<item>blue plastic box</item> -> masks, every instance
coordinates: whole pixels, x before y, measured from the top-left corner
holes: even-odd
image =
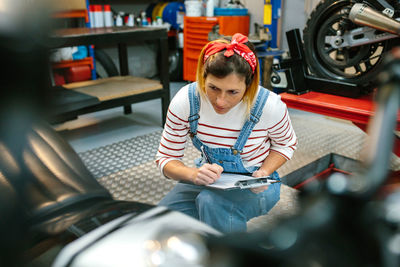
[[[214,16],[244,16],[248,14],[248,9],[232,8],[214,8]]]

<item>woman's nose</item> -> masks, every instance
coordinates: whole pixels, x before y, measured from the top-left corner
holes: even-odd
[[[217,101],[216,101],[218,106],[224,106],[226,102],[226,98],[225,94],[219,94],[217,97]]]

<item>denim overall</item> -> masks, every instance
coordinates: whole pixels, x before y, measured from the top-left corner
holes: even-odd
[[[280,197],[280,183],[276,183],[269,185],[267,190],[258,194],[254,193],[249,189],[242,190],[238,189],[232,190],[226,190],[212,189],[190,184],[178,183],[173,190],[168,193],[161,201],[159,205],[167,206],[171,209],[180,211],[198,219],[225,233],[237,231],[247,231],[246,223],[250,219],[267,213],[278,201]],[[196,91],[197,83],[190,83],[189,88],[190,114],[189,118],[190,130],[193,144],[200,152],[202,146],[211,163],[215,163],[223,167],[224,172],[229,172],[250,174],[258,169],[258,167],[244,167],[240,154],[246,142],[254,127],[258,122],[269,94],[267,89],[260,87],[260,91],[251,112],[250,119],[246,121],[234,145],[230,148],[212,148],[202,143],[200,139],[196,136],[199,116],[200,104],[200,98]],[[197,168],[206,162],[204,154],[200,159],[196,160]],[[275,179],[280,179],[276,171],[271,176]]]

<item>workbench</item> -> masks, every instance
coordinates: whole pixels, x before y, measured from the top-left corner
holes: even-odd
[[[280,94],[282,101],[290,108],[306,111],[350,121],[364,131],[366,131],[370,120],[374,113],[376,107],[373,94],[365,95],[358,98],[351,98],[312,91],[300,95],[285,93]],[[394,148],[394,153],[399,156],[400,154],[400,141],[398,136],[396,134],[396,138]],[[397,123],[397,130],[400,130],[400,116],[398,116]]]
[[[59,122],[76,118],[79,115],[120,106],[124,106],[124,111],[126,114],[131,112],[131,104],[143,101],[154,99],[161,98],[162,122],[164,124],[170,99],[169,82],[167,29],[160,27],[106,27],[102,28],[70,28],[57,30],[50,38],[50,48],[55,48],[84,45],[116,45],[118,48],[120,76],[111,77],[90,81],[71,83],[61,87],[53,88],[55,103],[51,120],[53,122]],[[157,42],[160,48],[160,53],[159,80],[153,80],[140,77],[134,77],[129,75],[128,57],[127,45],[138,41],[152,41]]]

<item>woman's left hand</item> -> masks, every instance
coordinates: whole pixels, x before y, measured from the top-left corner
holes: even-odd
[[[250,188],[251,191],[256,194],[263,192],[268,189],[268,185],[264,186],[263,186],[252,188]],[[260,169],[254,172],[253,172],[252,176],[255,177],[264,177],[269,175],[268,173]]]

